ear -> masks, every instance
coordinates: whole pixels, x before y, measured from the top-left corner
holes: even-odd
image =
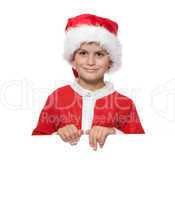
[[[108,67],[106,71],[106,72],[110,72],[109,71],[113,63],[110,59]]]
[[[111,59],[110,59],[109,63],[108,70],[110,69],[113,63]]]
[[[71,64],[72,68],[76,70],[76,66],[74,61],[72,61]]]

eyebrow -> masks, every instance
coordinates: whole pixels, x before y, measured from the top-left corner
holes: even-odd
[[[99,50],[95,51],[95,53],[104,52],[102,53],[107,53],[108,55],[108,52],[107,51],[102,49],[103,50]],[[88,52],[86,49],[80,48],[76,50],[78,51],[76,52],[80,51],[84,51]]]

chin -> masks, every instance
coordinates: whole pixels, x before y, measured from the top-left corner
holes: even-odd
[[[89,75],[80,76],[82,80],[87,81],[85,82],[95,83],[99,80],[103,79],[103,77],[100,77],[94,74],[89,74],[91,75],[87,74]]]

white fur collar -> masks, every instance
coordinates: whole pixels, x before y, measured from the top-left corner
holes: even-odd
[[[111,82],[105,81],[105,86],[101,88],[94,91],[93,91],[86,89],[79,85],[79,84],[76,79],[75,79],[73,83],[70,85],[74,91],[76,91],[80,96],[87,97],[91,97],[97,99],[98,99],[113,93],[115,90],[113,84]]]

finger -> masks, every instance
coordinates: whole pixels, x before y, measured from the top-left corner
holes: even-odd
[[[78,129],[75,125],[72,125],[71,127],[74,133],[73,134],[73,139],[77,139],[77,138],[81,137],[82,133],[83,135],[83,130],[82,129]]]
[[[97,129],[97,135],[96,133],[97,142],[100,146],[101,148],[102,143],[103,139],[102,141],[103,130],[99,129]]]
[[[96,131],[92,131],[91,135],[92,139],[91,142],[92,140],[92,148],[95,150],[97,150],[97,132]]]
[[[92,130],[90,130],[89,133],[89,144],[92,148],[93,146],[93,141],[92,134]]]
[[[64,133],[60,135],[61,138],[64,142],[68,142],[69,141],[66,135],[66,133],[65,135]]]
[[[70,141],[72,140],[72,134],[70,129],[68,128],[67,128],[64,134],[65,134],[67,140]]]
[[[83,131],[84,130],[80,129],[77,131],[78,137],[77,135],[78,138],[82,136],[83,135]]]
[[[100,143],[99,141],[100,148],[104,148],[103,147],[107,136],[104,131],[101,136]]]
[[[116,134],[116,129],[115,128],[111,128],[109,132],[109,134]]]
[[[97,140],[95,136],[93,136],[93,150],[97,150]]]
[[[76,134],[77,130],[76,127],[72,126],[74,125],[70,125],[67,127],[69,131],[70,136],[69,134],[70,138],[70,140],[74,140],[76,138]]]
[[[78,138],[72,139],[68,142],[72,145],[74,145],[78,143],[80,139],[80,137],[76,137]]]
[[[96,136],[97,140],[97,144],[98,142],[100,146],[102,143],[102,134],[103,134],[102,130],[97,130]]]
[[[57,132],[61,139],[65,142],[67,142],[67,138],[65,134],[64,135],[64,131],[61,127],[60,130],[59,128]]]
[[[69,142],[72,143],[79,143],[77,142],[81,139],[80,138],[79,136],[78,138],[70,140]]]
[[[68,143],[70,143],[70,145],[77,145],[77,142],[76,141],[72,141]]]
[[[81,137],[79,137],[75,139],[68,142],[72,145],[75,145],[79,142],[80,138]]]

